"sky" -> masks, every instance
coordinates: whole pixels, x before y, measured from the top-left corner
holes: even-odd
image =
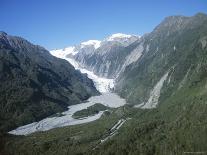
[[[142,35],[152,31],[154,27],[160,23],[165,17],[172,15],[180,15],[191,16],[199,12],[207,13],[207,0],[1,0],[0,7],[0,31],[4,31],[9,34],[23,37],[24,38],[35,44],[39,44],[49,50],[53,49],[64,48],[68,46],[78,44],[83,41],[94,39],[101,40],[115,33],[123,33],[137,35]]]

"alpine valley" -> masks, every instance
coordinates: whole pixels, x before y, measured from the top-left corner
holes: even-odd
[[[0,153],[7,155],[13,154],[30,155],[44,154],[57,155],[71,154],[98,155],[127,155],[175,155],[199,153],[207,155],[207,14],[198,13],[192,17],[180,16],[173,16],[167,17],[149,33],[142,36],[116,33],[102,40],[89,40],[73,46],[49,51],[38,45],[34,45],[23,38],[10,35],[0,31]]]

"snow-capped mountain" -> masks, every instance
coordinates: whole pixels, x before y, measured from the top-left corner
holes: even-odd
[[[126,46],[133,42],[139,38],[140,38],[140,36],[132,35],[125,34],[121,33],[118,33],[114,34],[110,36],[103,41],[108,42],[117,42],[121,43],[121,44]]]
[[[101,43],[101,41],[97,40],[88,40],[90,41],[82,42],[81,44],[81,48],[84,48],[88,46],[92,46],[96,49],[100,47]]]
[[[59,55],[70,54],[74,53],[73,54],[73,55],[77,54],[79,52],[80,54],[81,49],[91,48],[95,50],[107,44],[120,44],[124,46],[126,46],[140,38],[140,36],[130,35],[120,33],[116,33],[106,38],[102,41],[98,40],[90,40],[83,42],[82,42],[78,45],[74,46],[70,46],[63,49],[58,49],[52,50],[52,52],[59,53]],[[83,51],[85,51],[84,49]]]
[[[121,39],[131,38],[132,36],[133,35],[129,35],[120,33],[115,33],[117,34],[114,34],[107,38],[108,41],[112,41],[116,40]]]
[[[118,73],[122,70],[123,70],[123,64],[126,64],[125,61],[132,62],[128,60],[127,61],[123,55],[127,55],[131,53],[126,53],[124,52],[127,47],[133,43],[138,41],[140,40],[140,36],[131,35],[119,33],[116,33],[106,38],[102,41],[96,40],[91,40],[80,43],[79,45],[68,47],[64,49],[52,50],[51,53],[52,54],[60,58],[69,57],[74,59],[83,67],[84,67],[98,75],[102,77],[113,78],[115,78]]]
[[[70,46],[72,47],[68,47],[63,49],[53,50],[49,52],[53,54],[51,55],[53,55],[59,58],[63,58],[67,55],[69,54],[74,55],[75,55],[79,52],[77,51],[75,51],[75,47],[74,46]]]

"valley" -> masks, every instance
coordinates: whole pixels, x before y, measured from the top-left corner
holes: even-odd
[[[161,155],[173,154],[177,155],[190,153],[188,152],[206,154],[207,152],[207,79],[207,14],[198,13],[192,16],[168,16],[150,32],[142,36],[130,35],[119,33],[113,34],[102,40],[89,40],[73,46],[49,51],[43,49],[17,37],[12,37],[2,32],[0,39],[2,64],[0,64],[0,70],[4,76],[0,76],[2,80],[1,100],[3,104],[1,111],[4,132],[0,136],[0,154],[38,154],[65,155],[69,154],[86,155]],[[31,100],[38,91],[39,100]],[[13,90],[6,87],[14,81],[16,85],[12,85]],[[23,96],[25,92],[31,92],[25,100]],[[14,113],[19,119],[9,117]],[[45,116],[37,117],[39,113]],[[9,93],[10,100],[6,100]],[[37,105],[42,108],[36,109]]]
[[[86,74],[87,74],[88,78],[92,79],[97,89],[97,90],[102,93],[98,96],[94,96],[90,98],[82,103],[70,106],[69,106],[67,111],[61,113],[61,116],[55,117],[50,117],[43,119],[43,120],[19,127],[16,129],[9,132],[10,134],[19,135],[27,135],[35,132],[42,131],[46,131],[55,128],[67,126],[80,124],[87,123],[94,121],[100,118],[104,112],[105,111],[100,111],[100,112],[94,115],[82,118],[80,118],[76,119],[72,117],[74,113],[75,113],[82,110],[94,105],[94,104],[99,103],[108,107],[115,108],[126,105],[126,101],[118,96],[117,94],[110,92],[110,90],[112,90],[114,86],[113,79],[109,79],[101,77],[99,77],[92,72],[84,68],[81,68],[75,60],[71,58],[67,58],[63,53],[55,53],[51,52],[53,55],[66,60],[75,67],[76,70],[80,70],[81,73]],[[62,54],[61,57],[57,54]]]

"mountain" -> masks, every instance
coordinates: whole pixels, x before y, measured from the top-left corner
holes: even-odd
[[[206,154],[207,146],[207,103],[207,68],[207,15],[199,13],[191,17],[179,16],[171,16],[164,19],[152,32],[145,35],[126,46],[123,46],[120,50],[124,56],[120,57],[120,63],[123,67],[117,76],[115,76],[115,92],[125,98],[129,104],[108,111],[98,120],[90,123],[56,129],[45,132],[41,132],[26,136],[16,136],[8,135],[4,137],[0,137],[0,147],[2,143],[2,153],[7,152],[11,154],[90,154],[95,155],[99,154],[104,155],[112,154],[116,155],[125,154],[135,155],[139,154],[148,155],[185,154]],[[68,47],[66,50],[56,51],[58,56],[63,51],[70,57],[74,59],[80,51],[75,51]],[[90,46],[94,46],[98,47],[99,42],[90,41]],[[91,53],[94,55],[94,51],[84,51]],[[107,77],[114,77],[107,73]]]
[[[65,110],[70,105],[79,103],[84,100],[88,99],[90,96],[98,94],[92,80],[88,79],[86,75],[82,75],[80,72],[75,70],[74,67],[64,60],[59,59],[53,56],[44,48],[30,43],[26,40],[22,38],[9,35],[1,31],[0,36],[0,107],[0,129],[3,131],[7,131],[21,125],[36,121],[58,112]]]
[[[154,108],[158,103],[159,98],[165,90],[161,89],[169,86],[172,92],[183,85],[182,81],[193,68],[196,68],[196,64],[200,64],[200,58],[195,59],[198,55],[202,55],[204,53],[194,52],[194,49],[200,50],[197,46],[202,46],[202,50],[204,50],[206,33],[205,30],[206,14],[199,13],[191,17],[181,16],[174,16],[166,17],[152,32],[140,37],[122,34],[114,34],[110,36],[102,41],[92,40],[82,43],[71,50],[71,47],[61,50],[57,50],[51,51],[54,55],[58,55],[62,58],[61,53],[66,57],[72,58],[85,68],[92,71],[99,76],[109,78],[115,79],[115,92],[119,93],[122,97],[126,98],[129,103],[138,105],[143,108]],[[165,81],[169,81],[167,86]]]
[[[139,104],[145,108],[157,107],[158,102],[163,102],[171,97],[172,98],[177,93],[185,89],[189,90],[205,82],[206,69],[204,69],[206,65],[206,55],[207,47],[206,49],[207,35],[207,15],[199,13],[192,17],[176,16],[166,17],[152,32],[141,38],[141,42],[139,44],[143,44],[143,51],[141,56],[138,61],[128,66],[122,74],[117,80],[116,87],[116,91],[129,102],[133,104]]]
[[[117,76],[123,69],[124,68],[122,64],[124,64],[126,58],[134,48],[135,47],[131,44],[139,41],[139,36],[128,35],[120,33],[118,33],[110,36],[102,41],[95,40],[91,40],[84,42],[79,45],[73,47],[69,47],[64,49],[50,51],[55,55],[56,55],[60,57],[64,55],[71,58],[75,59],[82,67],[86,68],[91,71],[92,71],[97,75],[102,77],[111,78],[116,78]],[[131,45],[130,47],[127,46]]]

